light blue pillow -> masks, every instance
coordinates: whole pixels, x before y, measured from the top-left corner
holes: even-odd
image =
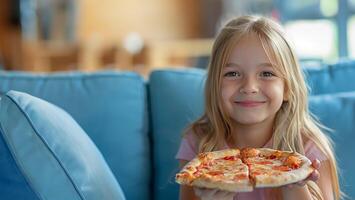
[[[65,199],[76,200],[86,200],[125,199],[122,191],[119,185],[101,154],[82,128],[76,123],[72,117],[63,110],[56,106],[40,99],[21,92],[11,91],[1,96],[0,107],[0,199],[4,200],[23,199],[42,199],[61,200]]]

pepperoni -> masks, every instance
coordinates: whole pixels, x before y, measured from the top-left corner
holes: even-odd
[[[249,177],[245,174],[237,174],[239,175],[235,175],[234,178],[236,180],[242,179],[246,179]]]
[[[291,165],[291,168],[293,169],[297,169],[301,166],[297,163],[295,163]]]
[[[196,168],[201,169],[207,169],[212,166],[213,166],[213,163],[211,162],[205,162],[203,163]]]
[[[229,160],[234,161],[238,159],[236,156],[226,156],[222,158],[225,160]]]
[[[284,164],[294,169],[296,169],[300,167],[301,161],[298,157],[291,155],[292,156],[288,156],[285,161]]]
[[[214,176],[221,175],[224,173],[221,171],[210,171],[212,172],[208,172],[208,174]]]
[[[267,174],[264,172],[258,171],[254,171],[250,174],[253,176],[262,175],[263,174]]]
[[[197,167],[198,170],[203,169],[208,169],[208,166],[204,163],[200,165]]]
[[[280,166],[273,166],[272,169],[282,171],[292,171],[290,170],[292,169],[287,166],[284,165]]]
[[[201,175],[203,173],[201,171],[197,171],[192,174],[197,177]]]
[[[255,157],[260,155],[260,151],[258,149],[252,148],[243,148],[241,151],[241,153],[242,157],[246,158],[251,157]]]

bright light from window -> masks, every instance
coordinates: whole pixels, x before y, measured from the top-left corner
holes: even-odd
[[[286,24],[285,25],[286,32],[292,41],[294,45],[296,51],[298,55],[301,59],[320,59],[328,61],[336,59],[337,53],[336,27],[335,27],[334,23],[328,20],[308,20],[306,21],[301,20],[297,21],[293,21]]]
[[[349,52],[349,56],[353,58],[355,58],[355,36],[354,38],[355,32],[355,16],[353,16],[349,19],[348,24],[348,40]]]

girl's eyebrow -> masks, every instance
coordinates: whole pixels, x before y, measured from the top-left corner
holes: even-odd
[[[228,63],[224,66],[227,67],[238,67],[239,65],[235,63]]]
[[[268,62],[264,62],[266,63],[261,63],[257,66],[264,67],[273,67],[274,65]]]
[[[259,67],[273,67],[274,65],[268,62],[264,62],[257,65]],[[238,67],[240,66],[236,63],[228,63],[224,66],[227,67]]]

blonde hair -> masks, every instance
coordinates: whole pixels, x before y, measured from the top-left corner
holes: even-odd
[[[273,148],[283,150],[289,150],[298,152],[304,155],[304,150],[303,146],[305,140],[312,140],[315,144],[327,157],[330,163],[333,192],[335,198],[339,199],[341,195],[338,179],[337,166],[331,141],[322,131],[323,126],[317,122],[308,110],[308,92],[301,68],[287,38],[284,33],[282,27],[277,23],[267,18],[255,16],[242,16],[229,21],[221,30],[214,43],[210,60],[205,88],[205,113],[186,130],[186,132],[193,132],[198,138],[199,152],[217,150],[223,147],[226,141],[232,139],[231,120],[227,113],[221,100],[221,96],[220,91],[221,87],[222,69],[226,64],[233,46],[243,37],[252,34],[256,34],[259,38],[267,55],[276,65],[274,67],[281,75],[281,77],[284,81],[287,100],[282,105],[276,116],[273,129]],[[319,187],[313,182],[309,181],[307,184],[310,191],[316,199],[323,199]]]

